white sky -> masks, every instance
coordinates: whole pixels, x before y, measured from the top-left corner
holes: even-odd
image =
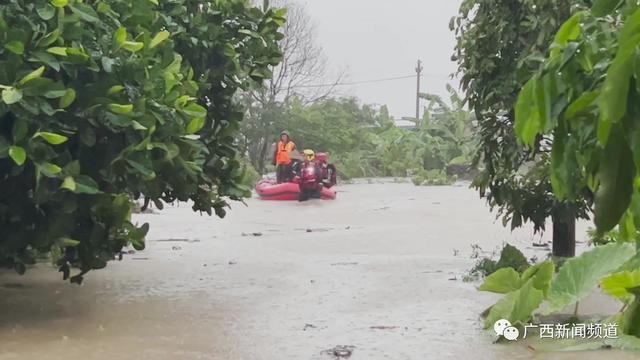
[[[458,82],[447,77],[457,69],[450,59],[455,43],[454,34],[448,30],[449,19],[457,13],[461,0],[294,0],[305,5],[316,26],[318,42],[336,72],[341,69],[347,70],[347,82],[394,77],[415,74],[416,61],[419,57],[423,62],[425,75],[422,79],[422,92],[436,93],[448,100],[445,84],[450,83],[457,88]],[[358,96],[364,103],[387,104],[394,117],[414,116],[416,79],[412,78],[393,81],[341,87],[341,94]]]

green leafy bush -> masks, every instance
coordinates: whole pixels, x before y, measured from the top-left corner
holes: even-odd
[[[511,268],[518,272],[523,272],[530,266],[529,262],[522,252],[515,247],[509,244],[505,244],[501,250],[500,255],[497,261],[489,257],[481,258],[470,271],[469,273],[472,277],[477,274],[486,277],[501,269],[507,268]]]
[[[38,254],[50,253],[67,279],[73,265],[81,270],[71,281],[80,282],[87,271],[103,268],[127,244],[142,250],[148,225],[137,226],[131,223],[132,200],[143,199],[162,210],[163,202],[192,201],[194,210],[224,216],[227,199],[238,199],[250,195],[250,189],[242,185],[243,171],[232,142],[243,112],[232,100],[236,90],[268,76],[268,65],[278,62],[278,28],[283,24],[282,11],[274,10],[265,14],[241,0],[207,2],[180,0],[168,2],[128,0],[83,1],[11,0],[0,6],[0,85],[2,91],[0,105],[0,265],[12,267],[22,274]]]
[[[451,185],[457,181],[457,176],[448,176],[444,170],[436,169],[432,170],[428,170],[420,169],[416,173],[411,179],[414,184],[418,186]]]

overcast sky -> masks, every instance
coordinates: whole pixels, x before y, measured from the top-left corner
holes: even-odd
[[[305,5],[316,26],[318,41],[335,70],[346,69],[348,82],[372,80],[415,74],[416,61],[419,57],[424,63],[424,76],[422,82],[422,91],[446,96],[446,83],[451,83],[457,88],[457,82],[447,77],[456,70],[455,64],[450,60],[455,42],[453,33],[448,30],[449,19],[456,14],[462,0],[293,0]],[[415,78],[392,81],[341,87],[341,94],[356,96],[366,103],[388,104],[392,115],[396,117],[415,116],[415,95],[416,83]]]

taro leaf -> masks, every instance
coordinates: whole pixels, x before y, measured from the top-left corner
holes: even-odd
[[[484,283],[477,290],[505,294],[514,291],[520,288],[522,284],[520,280],[520,274],[512,268],[502,268],[486,277]]]
[[[610,339],[606,339],[605,342],[608,346],[618,349],[626,351],[640,351],[640,338],[630,335],[623,334],[619,334],[617,339],[612,338]]]
[[[591,10],[592,14],[597,17],[602,17],[610,14],[623,0],[594,0]]]
[[[24,149],[24,148],[17,146],[11,146],[9,149],[9,156],[13,159],[16,164],[20,166],[23,165],[26,160],[26,153]]]
[[[549,261],[546,261],[530,267],[524,271],[521,277],[521,282],[523,283],[527,281],[531,278],[533,278],[533,284],[536,289],[541,290],[546,297],[548,291],[555,271],[555,266],[553,262]]]
[[[548,307],[544,314],[549,314],[559,311],[575,303],[591,293],[598,284],[601,279],[617,269],[635,254],[635,250],[632,245],[624,243],[613,243],[600,246],[588,252],[583,253],[581,256],[567,260],[551,283],[548,293]]]
[[[636,171],[632,152],[627,144],[621,131],[616,129],[616,134],[621,135],[616,137],[617,141],[608,142],[605,148],[603,156],[597,176],[600,184],[595,194],[595,212],[594,221],[599,232],[605,232],[614,228],[619,222],[622,216],[629,206],[633,190],[633,183]]]
[[[539,307],[543,300],[544,296],[542,291],[535,288],[531,278],[520,289],[511,292],[507,294],[492,307],[485,321],[484,328],[489,328],[493,326],[495,322],[501,319],[509,320],[513,324],[523,323],[530,319],[533,311]]]
[[[626,271],[614,274],[602,280],[601,284],[604,291],[608,294],[619,299],[627,299],[632,293],[628,290],[636,288],[640,288],[640,270],[633,271]]]
[[[21,90],[16,88],[10,87],[11,88],[4,89],[2,92],[2,99],[5,104],[9,105],[14,104],[18,102],[22,99],[23,95],[22,91]]]

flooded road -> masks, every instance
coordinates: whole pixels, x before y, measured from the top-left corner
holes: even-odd
[[[82,286],[69,285],[43,264],[21,277],[9,272],[0,273],[0,359],[296,359],[335,359],[332,349],[339,345],[351,359],[551,359],[602,359],[635,359],[637,355],[612,351],[583,353],[534,353],[524,344],[492,344],[493,338],[482,330],[478,314],[497,300],[495,295],[475,291],[475,284],[460,281],[476,261],[470,258],[473,243],[491,252],[507,241],[542,259],[547,252],[532,248],[532,242],[548,241],[549,234],[540,239],[527,228],[511,233],[496,222],[476,193],[462,185],[447,187],[416,187],[412,184],[376,183],[341,186],[337,201],[279,202],[247,201],[247,207],[237,202],[225,220],[193,214],[187,204],[166,208],[162,213],[135,215],[135,221],[151,223],[146,250],[127,255],[122,262],[113,261],[106,270],[89,273]],[[586,224],[580,224],[577,233],[583,242]]]

